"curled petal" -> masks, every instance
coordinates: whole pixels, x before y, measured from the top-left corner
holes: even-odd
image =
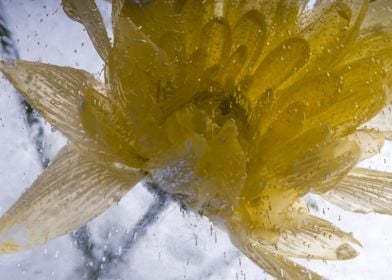
[[[371,213],[392,214],[392,174],[384,172],[358,168],[356,168],[334,188],[323,196],[326,199],[332,203],[346,210],[361,213]]]
[[[143,172],[116,164],[105,157],[98,157],[79,150],[76,146],[71,144],[64,147],[50,166],[17,201],[0,220],[0,253],[8,253],[31,248],[44,243],[51,239],[69,232],[83,225],[119,200],[125,194],[144,176]]]
[[[13,85],[27,100],[37,111],[42,116],[52,125],[59,129],[71,142],[85,143],[88,137],[82,125],[79,113],[80,105],[83,100],[83,93],[87,88],[100,86],[100,83],[90,74],[82,70],[66,67],[62,67],[53,65],[21,61],[17,61],[13,63],[0,62],[0,70]]]
[[[62,0],[63,7],[65,12],[68,16],[84,25],[93,44],[101,58],[106,62],[108,58],[110,47],[110,42],[103,21],[102,17],[96,4],[94,0]]]

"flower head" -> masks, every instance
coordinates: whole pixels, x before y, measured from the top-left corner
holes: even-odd
[[[389,185],[392,175],[354,167],[361,161],[378,152],[384,144],[384,137],[391,138],[390,109],[387,105],[391,101],[392,23],[388,14],[392,7],[388,0],[318,1],[312,8],[306,0],[264,0],[150,1],[144,4],[118,0],[113,1],[113,15],[114,43],[109,42],[101,16],[93,0],[63,0],[64,11],[72,18],[83,24],[105,65],[105,81],[101,82],[85,71],[66,67],[21,61],[0,63],[0,70],[47,121],[64,133],[70,141],[59,153],[55,160],[0,220],[0,252],[6,253],[31,248],[80,227],[118,200],[135,184],[146,176],[167,192],[179,196],[188,207],[205,215],[215,224],[227,230],[234,244],[246,255],[272,275],[284,279],[301,279],[306,276],[318,279],[318,275],[292,262],[289,257],[337,260],[355,257],[357,253],[351,245],[360,243],[349,234],[338,229],[328,222],[311,215],[300,198],[309,193],[317,194],[345,209],[360,212],[392,213]]]

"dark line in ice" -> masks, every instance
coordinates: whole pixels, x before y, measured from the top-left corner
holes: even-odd
[[[28,128],[32,134],[32,139],[37,150],[42,167],[45,168],[48,166],[49,162],[48,158],[44,156],[43,151],[44,142],[43,140],[44,132],[42,124],[42,121],[31,105],[18,93],[19,98],[22,109],[25,113],[26,122]],[[0,13],[0,50],[1,58],[7,60],[19,60],[20,58],[18,51],[13,40],[11,32],[7,26],[6,20],[4,14]],[[0,12],[5,10],[1,1],[0,2]]]
[[[116,279],[120,277],[112,274],[116,274],[117,269],[112,269],[125,262],[125,257],[134,247],[148,232],[148,228],[154,224],[158,219],[159,214],[163,212],[166,209],[170,202],[176,202],[178,201],[174,196],[163,191],[155,183],[146,183],[145,186],[156,198],[142,217],[138,221],[131,231],[123,235],[122,250],[121,254],[112,250],[104,250],[103,255],[99,258],[93,253],[96,246],[89,237],[88,227],[85,226],[76,231],[72,234],[78,248],[82,253],[84,258],[83,277],[84,279],[93,280],[97,280],[101,277],[110,275],[110,279]]]

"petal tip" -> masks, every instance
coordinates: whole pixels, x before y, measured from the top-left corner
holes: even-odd
[[[342,260],[346,260],[354,258],[358,256],[359,254],[359,252],[355,250],[352,246],[347,243],[344,243],[336,249],[336,253],[337,259]]]
[[[0,254],[5,254],[12,253],[18,251],[19,247],[19,245],[14,242],[10,241],[7,241],[0,244]]]

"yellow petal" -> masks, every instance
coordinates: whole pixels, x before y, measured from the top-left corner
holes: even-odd
[[[71,144],[62,149],[49,167],[17,201],[0,220],[0,253],[8,253],[31,248],[43,244],[48,240],[67,233],[80,227],[114,204],[140,180],[144,177],[144,173],[112,162],[107,157],[95,157],[97,154],[89,154],[80,150]]]
[[[285,186],[291,186],[300,190],[303,195],[309,192],[309,190],[315,193],[321,193],[325,192],[342,180],[348,173],[358,162],[360,158],[360,150],[359,146],[356,142],[349,139],[339,139],[338,141],[334,141],[316,147],[300,157],[294,160],[292,164],[288,169],[277,172],[281,177],[280,183]]]
[[[119,16],[114,35],[114,45],[111,51],[109,64],[111,81],[114,85],[118,84],[118,86],[112,89],[116,99],[124,105],[135,102],[131,98],[138,98],[143,99],[135,103],[142,104],[148,101],[151,103],[158,97],[159,81],[171,81],[170,75],[165,54],[146,35],[128,18],[124,16]]]
[[[266,0],[244,1],[231,0],[229,1],[220,1],[224,2],[223,7],[223,15],[233,26],[235,22],[237,22],[240,17],[252,11],[262,14],[265,18],[268,25],[272,25],[278,7],[278,3],[281,0]]]
[[[356,257],[358,254],[351,244],[361,245],[360,243],[349,234],[340,230],[330,223],[326,221],[313,216],[308,216],[297,226],[283,226],[280,230],[280,237],[278,241],[271,246],[268,246],[269,250],[278,254],[282,254],[286,256],[293,257],[313,259],[334,260],[344,260]]]
[[[120,110],[119,110],[114,106],[109,98],[102,95],[92,88],[88,88],[84,93],[84,96],[80,106],[80,117],[84,128],[91,139],[100,144],[103,150],[108,153],[116,156],[129,166],[137,168],[142,168],[146,160],[136,152],[133,146],[134,142],[134,137],[130,131],[123,128],[127,125]]]
[[[207,57],[205,63],[205,68],[209,68],[215,65],[218,65],[223,62],[224,59],[227,59],[227,54],[230,50],[231,42],[231,36],[230,27],[226,21],[219,19],[214,18],[207,23],[203,28],[201,35],[200,48],[205,51]]]
[[[125,0],[112,0],[112,22],[113,32],[114,32],[117,21],[122,11]]]
[[[100,83],[90,74],[82,70],[45,64],[20,61],[9,63],[0,62],[0,69],[6,77],[37,111],[47,121],[52,125],[60,130],[68,138],[73,142],[84,143],[88,140],[88,136],[83,128],[79,114],[80,105],[82,101],[84,91],[89,87],[99,87]]]
[[[362,20],[366,13],[368,5],[368,0],[350,0],[342,1],[324,2],[308,12],[303,14],[300,20],[300,24],[302,28],[301,32],[309,43],[312,55],[307,65],[297,75],[298,77],[309,72],[328,71],[331,66],[339,62],[345,54],[349,52],[350,48],[357,36]]]
[[[232,35],[232,55],[237,51],[242,48],[246,54],[246,59],[242,65],[244,68],[244,74],[248,73],[250,68],[252,68],[254,64],[257,60],[265,43],[267,36],[267,27],[264,16],[257,11],[253,10],[243,15],[236,23],[233,28]],[[238,59],[233,56],[229,62],[234,60],[237,61]]]
[[[299,31],[298,18],[304,11],[304,9],[308,1],[306,0],[280,0],[276,10],[276,14],[274,18],[274,25],[271,26],[273,30],[273,36],[271,44],[274,44],[274,42],[278,42],[285,38],[297,35]]]
[[[311,279],[314,280],[320,280],[324,278],[302,266],[280,255],[278,255],[265,249],[259,244],[255,240],[246,244],[246,243],[239,246],[237,245],[245,255],[262,268],[269,274],[277,279],[286,280]]]
[[[111,51],[110,56],[109,71],[111,85],[112,101],[116,108],[124,115],[122,129],[128,129],[133,136],[135,142],[134,147],[143,157],[150,157],[159,150],[163,150],[169,142],[164,138],[165,134],[161,127],[164,118],[160,108],[159,103],[166,99],[164,95],[173,93],[171,85],[173,77],[171,69],[167,63],[166,56],[163,51],[156,46],[151,40],[144,35],[130,19],[121,15],[118,19],[114,36],[114,46]]]
[[[357,127],[373,117],[384,107],[386,95],[385,89],[384,78],[385,74],[382,65],[370,58],[367,58],[345,66],[340,70],[341,88],[337,89],[339,94],[335,95],[335,99],[332,99],[330,104],[325,104],[316,115],[310,117],[304,126],[317,126],[321,123],[327,124],[331,129],[332,133],[336,136],[346,135],[354,132]]]
[[[230,210],[235,207],[240,197],[242,186],[246,178],[246,170],[247,158],[238,140],[238,132],[234,122],[228,121],[208,143],[207,149],[205,153],[200,159],[197,165],[196,173],[198,178],[205,181],[200,190],[200,199],[206,201],[213,201],[217,198],[225,203],[216,209],[223,211],[225,207]]]
[[[387,51],[392,49],[392,30],[384,28],[383,29],[369,30],[364,31],[361,35],[355,42],[352,47],[350,51],[342,61],[341,64],[345,64],[359,60],[363,58],[370,57],[377,57]]]
[[[65,12],[68,16],[84,25],[93,44],[101,58],[106,62],[108,58],[110,47],[110,42],[103,21],[102,17],[96,4],[94,0],[62,0],[63,7]]]
[[[273,90],[301,68],[307,61],[309,57],[309,46],[306,40],[299,38],[291,38],[286,40],[269,53],[260,64],[255,71],[253,75],[251,84],[248,86],[249,88],[248,96],[254,106],[260,96],[264,94],[268,90]]]
[[[322,67],[329,65],[334,58],[330,53],[336,53],[344,48],[343,44],[352,16],[352,12],[349,6],[342,1],[334,1],[332,2],[319,5],[312,10],[302,16],[301,21],[301,25],[304,27],[302,33],[309,42],[312,53],[312,66],[316,65]]]
[[[379,153],[382,148],[384,144],[384,133],[373,130],[368,130],[362,129],[357,131],[353,134],[348,137],[348,138],[353,140],[354,141],[359,145],[361,154],[360,161],[367,159]]]
[[[392,105],[388,105],[372,119],[363,125],[364,128],[371,129],[378,131],[384,134],[384,135],[388,140],[392,140]]]
[[[361,28],[364,29],[369,29],[386,27],[390,28],[392,25],[391,10],[392,12],[392,5],[391,1],[387,0],[375,0],[377,1],[372,1],[369,5],[368,11],[364,20]]]
[[[122,16],[128,16],[152,42],[159,42],[165,34],[173,32],[182,32],[181,16],[178,12],[181,1],[151,1],[150,3],[146,3],[134,1],[124,1],[122,12]]]
[[[392,174],[384,172],[359,168],[356,168],[334,188],[323,196],[326,199],[332,203],[346,210],[361,213],[378,213],[392,215]]]
[[[189,58],[193,55],[197,48],[200,41],[200,37],[201,31],[205,24],[208,20],[214,17],[214,14],[212,9],[213,1],[208,0],[203,2],[199,1],[185,1],[181,12],[183,15],[183,22],[185,41],[185,49],[186,57]]]

